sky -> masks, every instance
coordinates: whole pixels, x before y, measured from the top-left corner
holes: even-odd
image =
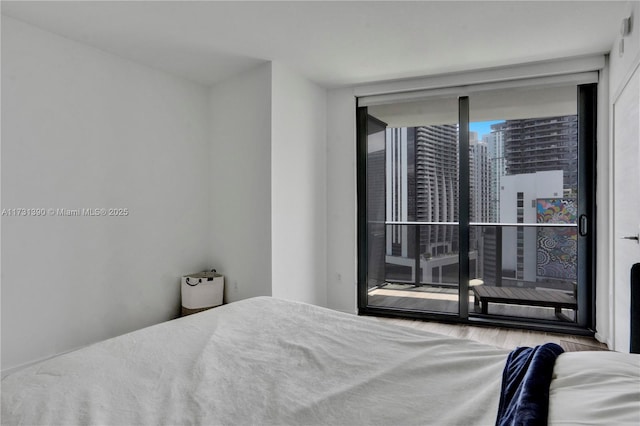
[[[505,121],[503,120],[494,120],[496,121],[473,122],[469,124],[470,131],[474,131],[478,133],[478,140],[482,140],[482,136],[491,132],[491,125]]]

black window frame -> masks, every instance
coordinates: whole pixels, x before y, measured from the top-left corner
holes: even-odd
[[[561,323],[543,320],[502,317],[480,318],[468,315],[468,303],[461,297],[458,314],[415,311],[368,305],[367,269],[367,196],[366,191],[367,165],[368,107],[356,106],[356,168],[357,220],[357,296],[358,315],[387,316],[470,324],[476,324],[592,336],[595,332],[596,256],[596,207],[595,203],[597,148],[597,83],[577,85],[578,124],[578,197],[580,201],[578,209],[578,246],[577,285],[578,309],[575,323]],[[459,254],[460,294],[467,294],[469,278],[469,175],[469,101],[468,97],[459,97],[460,150],[459,227],[460,249]]]

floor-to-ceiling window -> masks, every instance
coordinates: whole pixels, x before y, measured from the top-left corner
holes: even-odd
[[[359,309],[363,313],[528,325],[544,328],[587,329],[593,327],[593,226],[594,220],[595,84],[579,84],[569,78],[504,84],[500,87],[486,86],[374,96],[359,100],[358,117]]]

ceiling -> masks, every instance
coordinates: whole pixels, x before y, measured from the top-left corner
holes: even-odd
[[[325,87],[332,87],[500,66],[512,64],[606,52],[610,51],[626,11],[626,2],[606,1],[467,1],[319,2],[125,1],[22,2],[1,1],[2,14],[27,22],[57,34],[168,72],[208,85],[266,61],[277,61],[285,64]]]

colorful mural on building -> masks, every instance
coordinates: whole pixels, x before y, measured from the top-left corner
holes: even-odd
[[[547,228],[538,228],[537,237],[537,276],[541,278],[551,278],[576,281],[577,253],[577,227],[549,227]],[[553,198],[549,199],[537,199],[537,223],[557,223],[575,224],[577,217],[577,204],[575,199]]]

